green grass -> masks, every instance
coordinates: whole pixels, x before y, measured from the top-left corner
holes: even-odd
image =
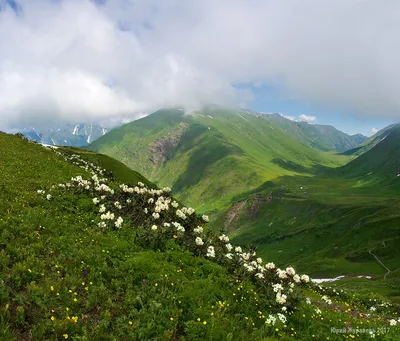
[[[14,136],[0,133],[1,180],[0,241],[0,340],[185,340],[326,340],[342,340],[344,335],[331,334],[331,327],[340,327],[346,321],[354,326],[364,326],[375,329],[388,326],[388,319],[398,316],[399,307],[391,305],[380,309],[379,314],[367,320],[344,310],[349,305],[360,313],[368,312],[368,307],[364,302],[368,296],[357,296],[344,292],[338,296],[325,292],[336,302],[334,306],[325,305],[321,297],[321,289],[310,287],[296,287],[286,323],[278,322],[273,327],[265,323],[270,314],[276,312],[276,303],[272,300],[268,289],[260,290],[260,284],[244,273],[238,272],[224,257],[213,262],[202,256],[200,250],[187,245],[185,234],[178,238],[160,238],[146,232],[146,227],[153,222],[144,217],[139,202],[123,210],[124,226],[120,229],[98,227],[99,216],[97,207],[92,200],[94,194],[89,190],[56,188],[78,175],[88,179],[89,172],[66,160],[73,153],[106,169],[105,175],[113,180],[109,183],[116,191],[110,200],[126,198],[118,186],[121,181],[132,185],[144,179],[137,173],[131,172],[116,161],[102,155],[68,148],[60,149],[62,155]],[[398,326],[376,334],[377,340],[394,340],[399,331]],[[304,301],[304,296],[310,297],[313,303],[308,306]],[[192,217],[190,221],[196,226],[200,218]],[[361,340],[364,335],[348,332]],[[46,190],[44,195],[38,194],[36,190]],[[45,198],[48,192],[52,195],[49,201]],[[209,233],[202,238],[214,238]]]
[[[301,144],[284,132],[277,123],[263,116],[219,108],[212,108],[190,116],[177,109],[161,110],[149,116],[113,130],[90,145],[89,149],[114,157],[158,184],[171,187],[178,198],[195,207],[204,210],[218,210],[225,205],[237,194],[282,175],[304,174],[311,175],[323,165],[334,167],[345,163],[349,158],[345,156],[322,152]],[[176,143],[172,145],[165,144],[168,150],[162,154],[157,165],[152,165],[151,158],[160,151],[152,149],[155,141],[168,140],[170,136],[176,136]]]

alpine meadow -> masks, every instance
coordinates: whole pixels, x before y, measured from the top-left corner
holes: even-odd
[[[355,340],[400,341],[400,44],[400,2],[371,0],[307,0],[303,1],[261,0],[80,0],[0,0],[0,341],[332,341]]]

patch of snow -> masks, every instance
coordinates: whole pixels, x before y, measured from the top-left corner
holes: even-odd
[[[374,172],[370,172],[365,175],[370,175]]]
[[[238,113],[236,114],[238,115],[245,120],[248,121],[247,119]]]
[[[42,143],[41,145],[47,148],[58,149],[58,147],[53,145],[44,144]]]
[[[208,127],[209,130],[212,128]]]
[[[105,135],[107,133],[106,129],[102,128],[102,135]]]
[[[72,133],[73,135],[77,135],[77,132],[79,125],[76,125]]]
[[[341,279],[346,277],[346,276],[342,275],[334,278],[327,278],[315,279],[311,279],[312,282],[318,284],[326,282],[333,282]],[[373,278],[370,276],[359,275],[361,276],[357,276],[354,278],[363,278],[369,279]],[[352,278],[351,276],[347,276],[347,279],[348,278]]]
[[[56,144],[54,140],[52,138],[51,140],[54,146]]]
[[[397,177],[400,177],[400,172],[398,175],[397,173]]]
[[[387,139],[385,138],[389,135],[384,136],[381,140],[381,142],[385,139]]]
[[[88,143],[90,143],[91,135],[88,135],[87,142]]]
[[[311,279],[312,282],[319,284],[319,283],[330,282],[336,281],[341,279],[345,277],[344,275],[340,276],[339,276],[335,278],[327,278],[315,279]]]
[[[64,139],[64,142],[67,143],[67,140]]]
[[[212,119],[213,117],[209,115],[207,115],[208,117]]]

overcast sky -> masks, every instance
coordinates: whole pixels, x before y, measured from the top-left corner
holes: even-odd
[[[266,112],[281,112],[289,116],[315,117],[311,122],[337,124],[344,131],[368,133],[400,119],[400,1],[396,0],[161,0],[87,0],[0,0],[0,129],[6,130],[62,120],[74,122],[109,118],[130,117],[137,113],[149,112],[165,105],[182,105],[189,109],[196,109],[203,103],[239,105]]]

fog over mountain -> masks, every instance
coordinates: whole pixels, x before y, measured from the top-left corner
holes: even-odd
[[[203,103],[248,105],[253,98],[252,87],[267,85],[281,89],[288,97],[348,110],[360,116],[397,119],[399,115],[400,66],[399,21],[400,5],[398,1],[355,0],[319,1],[205,0],[200,2],[179,0],[159,1],[151,0],[130,2],[126,0],[100,1],[0,0],[0,129],[9,129],[51,121],[55,123],[62,120],[70,123],[133,115],[138,112],[150,112],[158,108],[178,104],[190,110],[197,108]]]

